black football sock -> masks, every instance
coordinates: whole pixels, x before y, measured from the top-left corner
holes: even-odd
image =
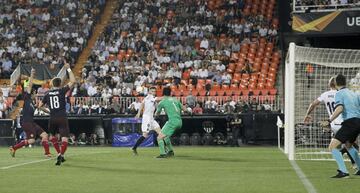
[[[138,139],[135,144],[133,148],[131,149],[135,149],[144,141],[145,137],[143,136],[142,136],[139,138]]]

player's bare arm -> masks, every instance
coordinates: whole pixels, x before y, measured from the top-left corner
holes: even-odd
[[[41,101],[40,101],[36,108],[48,114],[50,114],[50,111],[46,108],[44,107],[44,103]]]
[[[335,110],[334,112],[328,120],[322,121],[320,123],[321,126],[324,127],[328,127],[332,121],[336,119],[343,111],[343,109],[344,109],[342,105],[338,105]]]
[[[144,102],[142,102],[140,107],[135,117],[136,118],[140,118],[143,112],[144,108]]]
[[[315,108],[316,110],[316,108],[320,103],[320,101],[316,99],[309,105],[309,106],[307,110],[306,114],[303,121],[305,122],[303,123],[307,123],[311,122],[312,118],[310,114],[312,113]]]
[[[70,64],[65,61],[65,63],[64,67],[65,67],[67,72],[68,72],[69,77],[69,81],[67,85],[70,87],[68,88],[73,88],[74,83],[75,85],[76,80],[74,75],[70,67]]]
[[[33,79],[35,75],[35,69],[32,68],[31,71],[29,79],[28,78],[29,82],[28,87],[26,87],[26,92],[30,94],[31,94],[31,92],[33,84]]]

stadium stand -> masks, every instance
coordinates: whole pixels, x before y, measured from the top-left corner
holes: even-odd
[[[111,21],[106,25],[102,34],[97,40],[84,67],[80,72],[80,80],[69,94],[69,111],[73,114],[90,114],[95,113],[98,106],[104,106],[104,111],[100,114],[113,113],[130,113],[128,107],[136,98],[145,96],[149,87],[153,86],[157,87],[157,95],[161,95],[163,86],[172,84],[173,95],[180,98],[185,103],[185,99],[190,93],[195,96],[200,107],[204,109],[204,113],[211,112],[224,113],[229,96],[233,102],[231,108],[236,109],[236,104],[249,104],[255,97],[260,110],[263,105],[270,104],[272,110],[279,110],[279,101],[274,99],[277,92],[275,85],[278,66],[281,59],[277,44],[278,19],[274,17],[275,1],[255,0],[223,1],[219,0],[197,1],[193,0],[165,2],[136,0],[119,2],[113,13],[105,13],[112,16]],[[52,7],[56,7],[63,14],[84,14],[83,10],[79,9],[73,12],[64,11],[70,4],[43,5],[40,9],[33,4],[24,3],[23,7],[40,10],[45,13]],[[92,24],[98,21],[100,10],[94,8],[96,4],[88,4],[89,8],[93,8],[87,21]],[[61,58],[68,56],[75,62],[81,50],[75,56],[63,50],[52,56]],[[210,112],[205,107],[207,97],[211,97],[217,104]],[[70,25],[84,22],[70,19],[66,25]],[[59,36],[62,42],[74,40],[69,33],[69,39]],[[48,53],[44,53],[44,62],[49,61]],[[54,29],[49,27],[50,31],[65,27],[54,25]],[[42,41],[48,40],[58,46],[52,39],[46,38]],[[13,10],[19,5],[10,6]],[[49,54],[53,53],[54,49],[50,49]],[[81,30],[84,26],[75,28]],[[77,64],[76,69],[82,66]]]
[[[123,95],[144,96],[148,87],[157,85],[160,91],[162,86],[171,83],[178,85],[172,89],[175,96],[183,96],[192,88],[197,88],[197,95],[208,95],[217,96],[233,94],[237,95],[242,94],[234,90],[247,90],[257,93],[269,93],[263,89],[274,89],[278,65],[280,61],[280,55],[276,47],[277,38],[278,18],[272,18],[276,1],[175,1],[171,3],[163,2],[146,1],[142,3],[138,1],[126,1],[117,8],[110,23],[95,46],[82,75],[85,80],[83,84],[86,89],[93,90],[93,86],[102,88],[106,87],[113,88],[119,85]]]
[[[61,67],[64,59],[74,64],[79,55],[86,44],[88,39],[91,35],[94,24],[99,20],[99,15],[105,4],[105,0],[97,1],[84,0],[82,1],[32,1],[20,0],[16,1],[4,0],[0,6],[1,11],[0,18],[0,40],[1,44],[0,48],[1,78],[9,78],[12,72],[17,66],[22,64],[31,65],[43,65],[49,68],[55,75]]]

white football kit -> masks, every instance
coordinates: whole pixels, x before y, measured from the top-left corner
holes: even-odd
[[[317,100],[325,104],[329,117],[334,113],[335,109],[335,95],[337,91],[335,90],[329,90],[320,95]],[[341,128],[341,124],[343,121],[342,117],[341,115],[331,122],[331,129],[334,134]]]
[[[141,125],[142,131],[143,133],[147,133],[157,128],[160,128],[159,124],[155,121],[154,116],[153,117],[155,110],[155,106],[156,98],[152,95],[150,94],[146,96],[143,101],[144,105],[142,120],[142,127]]]

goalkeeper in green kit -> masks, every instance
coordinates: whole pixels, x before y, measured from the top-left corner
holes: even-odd
[[[157,139],[160,151],[160,155],[156,158],[165,158],[174,156],[174,153],[170,138],[174,133],[176,130],[181,128],[182,126],[181,112],[183,108],[182,104],[177,99],[170,96],[171,95],[171,91],[170,87],[166,87],[163,89],[163,93],[164,97],[160,102],[157,107],[157,112],[156,110],[155,116],[158,116],[161,112],[163,108],[168,117],[168,120],[162,128],[160,133],[158,133],[158,137]]]

